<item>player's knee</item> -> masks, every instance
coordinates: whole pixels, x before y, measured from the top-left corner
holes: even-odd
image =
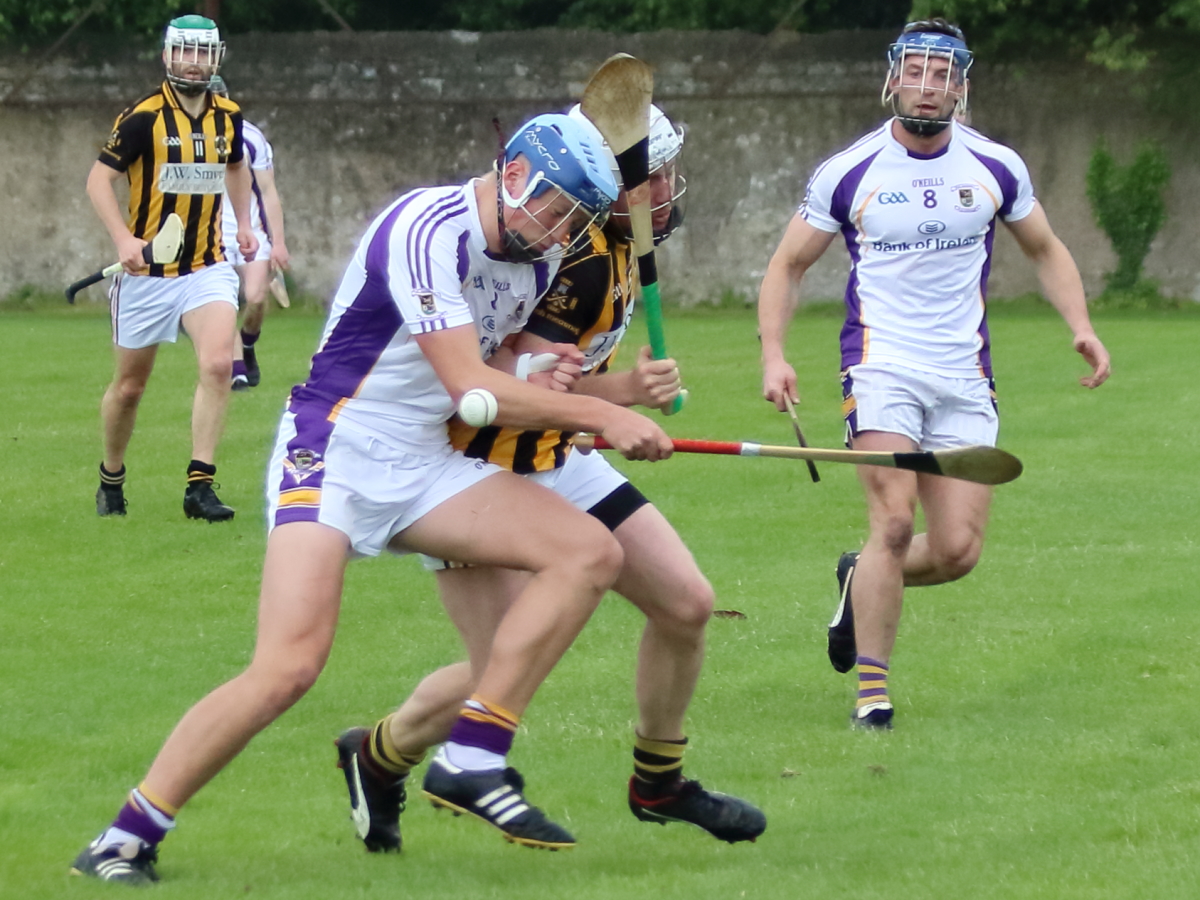
[[[673,586],[676,591],[669,604],[664,605],[659,612],[652,616],[658,624],[664,625],[674,631],[689,634],[702,632],[711,618],[715,604],[715,594],[708,580],[697,571],[694,576]]]
[[[969,536],[941,548],[937,555],[937,566],[944,580],[949,581],[960,579],[972,571],[977,564],[981,555],[982,540]]]
[[[884,517],[880,523],[878,530],[884,546],[891,555],[902,558],[907,552],[914,536],[914,521],[912,515],[901,513],[894,513]]]
[[[277,715],[281,714],[301,699],[316,682],[323,668],[322,664],[317,660],[299,659],[290,659],[286,662],[268,667],[256,665],[258,673],[264,707]]]
[[[601,595],[616,581],[624,561],[624,553],[618,541],[607,528],[589,517],[595,526],[582,529],[578,532],[573,533],[573,546],[562,559],[589,587]]]
[[[125,406],[138,406],[146,388],[146,381],[141,379],[122,378],[113,384],[112,391],[118,402]]]
[[[210,354],[202,357],[199,362],[199,374],[202,381],[228,384],[232,377],[232,357],[224,354]]]

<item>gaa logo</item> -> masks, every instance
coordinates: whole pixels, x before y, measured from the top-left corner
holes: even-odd
[[[920,224],[917,229],[921,234],[928,235],[935,235],[945,231],[947,226],[942,221],[930,220]]]
[[[879,194],[879,204],[886,205],[902,204],[910,202],[907,197],[903,192],[888,192]]]

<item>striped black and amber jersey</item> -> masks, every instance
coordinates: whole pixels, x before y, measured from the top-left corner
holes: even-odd
[[[584,374],[605,372],[628,325],[633,309],[633,245],[611,221],[602,229],[592,227],[592,240],[563,261],[555,280],[531,315],[525,329],[550,342],[577,344],[585,355]],[[520,474],[551,470],[564,465],[573,434],[556,431],[530,431],[498,426],[471,428],[456,418],[450,422],[451,445],[473,458],[485,459]]]
[[[148,274],[162,278],[186,274],[224,260],[221,223],[221,203],[227,163],[238,163],[243,159],[242,118],[238,104],[208,92],[203,112],[193,119],[181,106],[173,89],[165,81],[159,89],[122,112],[99,156],[99,162],[128,175],[130,188],[128,225],[132,233],[143,240],[152,240],[170,212],[178,213],[186,228],[180,261],[166,265],[152,264]]]

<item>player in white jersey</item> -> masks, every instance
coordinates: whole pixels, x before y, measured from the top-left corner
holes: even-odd
[[[241,282],[241,293],[245,303],[240,330],[236,337],[231,388],[235,391],[257,386],[262,378],[255,350],[267,308],[265,301],[274,274],[289,267],[290,256],[286,244],[282,206],[275,179],[273,148],[257,125],[243,120],[243,140],[251,175],[251,223],[259,248],[252,258],[244,257],[236,247],[236,221],[231,204],[225,199],[222,205],[222,230],[227,256],[234,265]],[[228,97],[228,88],[222,77],[215,76],[209,88],[221,96]]]
[[[498,623],[491,659],[444,747],[445,761],[424,789],[437,803],[483,817],[515,842],[554,848],[573,846],[571,835],[523,798],[523,782],[504,759],[520,719],[534,692],[585,623],[621,567],[621,548],[604,526],[551,492],[496,466],[467,458],[449,446],[446,423],[464,392],[482,387],[496,396],[502,424],[596,431],[632,458],[658,459],[671,454],[670,440],[653,421],[596,398],[570,397],[530,385],[484,364],[489,350],[522,323],[572,237],[605,216],[618,191],[591,136],[565,115],[531,119],[509,142],[494,172],[461,186],[413,191],[386,209],[370,226],[342,280],[308,379],[290,396],[267,477],[270,518],[254,657],[246,671],[204,698],[185,715],[112,825],[79,855],[75,870],[109,880],[143,883],[153,880],[157,845],[173,826],[175,813],[258,733],[300,698],[317,679],[331,648],[348,557],[410,551],[532,571],[536,576]]]
[[[998,427],[986,315],[986,288],[996,221],[1003,221],[1036,268],[1045,294],[1071,328],[1074,346],[1093,370],[1080,383],[1092,389],[1108,379],[1109,355],[1091,326],[1078,269],[1035,198],[1026,167],[1017,154],[955,120],[965,111],[972,57],[959,28],[941,19],[910,23],[889,50],[883,98],[895,115],[881,127],[820,166],[811,178],[806,197],[771,260],[758,297],[765,398],[783,410],[785,394],[798,401],[795,371],[785,357],[785,340],[803,276],[841,232],[853,263],[845,297],[847,316],[841,333],[844,403],[848,440],[855,449],[893,452],[995,442]],[[941,584],[965,576],[979,559],[991,496],[990,488],[967,482],[874,467],[859,468],[868,504],[870,533],[861,553],[843,553],[836,570],[841,600],[829,632],[829,657],[839,673],[859,666],[859,695],[851,722],[869,728],[891,728],[893,713],[886,681],[906,586]],[[916,503],[924,512],[927,532],[913,535]]]
[[[703,665],[706,626],[714,604],[713,590],[684,543],[659,510],[600,454],[573,451],[570,434],[553,431],[469,427],[454,421],[450,440],[470,457],[495,462],[550,489],[607,526],[622,546],[625,558],[614,588],[647,616],[639,648],[635,691],[638,709],[633,746],[633,774],[627,786],[630,811],[642,821],[691,823],[730,843],[755,840],[767,827],[764,814],[745,800],[707,789],[683,775],[686,713]],[[443,667],[424,678],[399,709],[373,726],[349,728],[335,741],[358,835],[369,852],[398,852],[402,845],[399,819],[410,773],[429,748],[444,740],[490,653],[493,628],[507,605],[525,586],[531,573],[425,557],[426,567],[435,572],[443,604],[473,628],[466,642],[469,660]],[[518,371],[562,342],[578,344],[584,375],[569,385],[571,389],[627,406],[666,407],[681,390],[675,360],[652,360],[649,346],[642,349],[635,368],[619,372],[610,368],[633,311],[633,245],[624,190],[606,226],[593,229],[592,240],[565,259],[555,281],[526,326],[492,361]],[[664,241],[683,219],[678,202],[685,188],[678,161],[684,136],[657,107],[650,108],[649,181],[655,242]],[[590,129],[594,127],[577,105],[569,114]],[[545,386],[566,390],[566,382],[548,378]],[[621,178],[615,157],[608,155],[615,179]],[[531,381],[542,376],[526,371]]]

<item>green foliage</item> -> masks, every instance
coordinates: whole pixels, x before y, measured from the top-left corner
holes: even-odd
[[[356,30],[447,30],[498,31],[550,27],[590,28],[615,32],[632,32],[665,29],[744,30],[765,33],[781,27],[816,33],[835,29],[899,28],[905,19],[906,6],[891,0],[573,0],[451,0],[434,4],[421,0],[392,0],[386,4],[364,0],[328,0],[330,6]],[[339,26],[314,0],[221,0],[218,22],[225,32],[333,30]],[[0,0],[0,39],[41,45],[56,39],[91,6],[90,0]],[[108,0],[89,16],[84,32],[152,37],[173,14],[192,10],[199,4],[165,0],[124,3]]]
[[[913,0],[912,15],[920,19],[938,13],[961,25],[973,50],[994,58],[1036,58],[1048,60],[1084,59],[1114,71],[1141,71],[1152,57],[1157,41],[1154,32],[1173,31],[1200,32],[1200,0],[1048,0]]]
[[[1086,176],[1087,192],[1097,224],[1107,234],[1118,257],[1117,269],[1106,276],[1108,289],[1127,292],[1138,284],[1144,261],[1153,240],[1165,220],[1166,211],[1163,193],[1170,179],[1170,168],[1162,148],[1153,142],[1143,142],[1130,165],[1120,166],[1114,159],[1105,141],[1101,140],[1095,147]]]

